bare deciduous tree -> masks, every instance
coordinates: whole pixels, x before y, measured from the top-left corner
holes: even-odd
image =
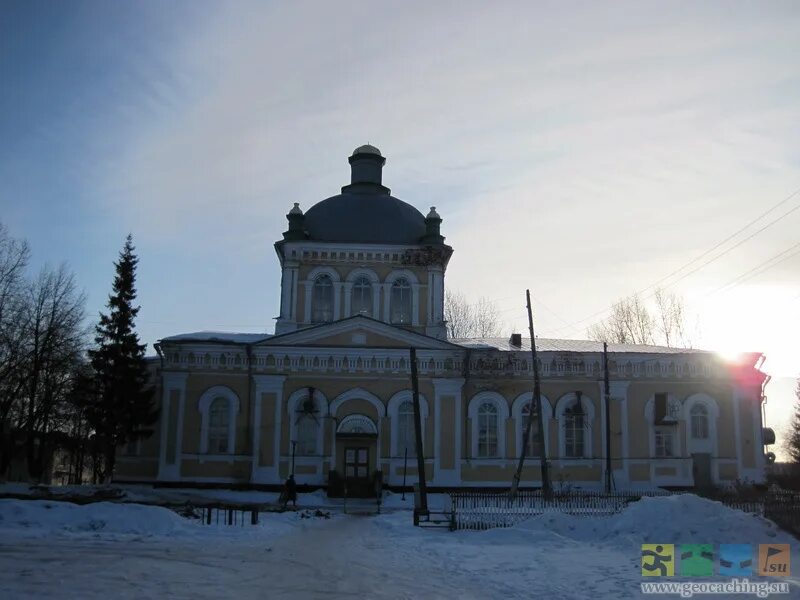
[[[615,303],[612,307],[611,314],[605,319],[590,326],[587,331],[587,335],[590,339],[612,343],[643,344],[661,344],[671,347],[691,347],[691,341],[687,333],[686,316],[683,300],[678,295],[659,289],[654,294],[654,308],[649,309],[638,295],[630,296]]]
[[[60,421],[75,370],[82,360],[88,331],[83,325],[85,296],[77,290],[73,274],[63,264],[57,269],[43,268],[36,280],[29,284],[26,296],[27,315],[25,321],[27,325],[28,355],[26,379],[26,410],[20,415],[19,428],[26,432],[26,450],[29,473],[35,479],[40,478],[46,465],[46,460],[49,455],[48,435]]]
[[[494,337],[500,334],[501,325],[496,304],[487,298],[483,297],[476,302],[471,304],[461,292],[445,290],[444,313],[448,336],[453,339],[479,337]]]
[[[65,425],[69,419],[70,405],[69,397],[76,370],[81,363],[85,363],[84,354],[88,332],[83,325],[85,298],[77,289],[74,277],[64,265],[56,269],[45,267],[35,279],[28,281],[26,271],[30,253],[26,242],[11,238],[4,227],[0,224],[0,475],[4,474],[13,459],[25,457],[29,478],[39,480],[46,469],[56,439],[65,435]]]
[[[687,334],[685,307],[682,299],[673,292],[667,292],[659,287],[655,293],[657,327],[664,344],[669,347],[691,347],[691,342]]]

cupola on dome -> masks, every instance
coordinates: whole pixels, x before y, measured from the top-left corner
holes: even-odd
[[[328,242],[416,245],[422,243],[427,231],[425,218],[421,212],[411,205],[391,195],[390,189],[382,185],[382,168],[386,160],[375,146],[368,144],[357,147],[349,158],[351,169],[351,183],[343,187],[340,194],[323,200],[309,208],[305,213],[303,224],[306,239]]]
[[[367,144],[359,147],[354,150],[353,155],[362,154],[374,154],[382,157],[380,150],[376,147],[369,144]]]

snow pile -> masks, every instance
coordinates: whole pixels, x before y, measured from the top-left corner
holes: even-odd
[[[42,500],[0,500],[0,529],[6,533],[25,533],[34,535],[60,533],[92,533],[131,534],[143,536],[166,536],[192,534],[197,532],[203,526],[184,518],[166,508],[133,504],[122,504],[103,502],[84,505]]]
[[[548,514],[528,520],[511,529],[521,530],[538,538],[547,538],[550,534],[578,541],[611,542],[618,540],[624,543],[685,543],[692,541],[707,543],[765,543],[777,537],[787,537],[770,521],[757,516],[729,508],[719,502],[701,498],[691,493],[661,497],[645,497],[631,504],[618,514],[608,517],[596,517],[574,516],[561,513]]]

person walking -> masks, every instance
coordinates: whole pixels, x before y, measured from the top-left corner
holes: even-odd
[[[290,500],[293,504],[293,508],[297,508],[297,494],[296,483],[293,475],[290,475],[286,481],[284,486],[283,499],[283,507],[285,510]]]

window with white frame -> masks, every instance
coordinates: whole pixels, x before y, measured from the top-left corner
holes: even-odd
[[[353,284],[352,288],[351,309],[353,315],[360,315],[372,316],[373,306],[373,296],[372,285],[369,278],[362,275],[357,278]]]
[[[580,401],[576,400],[570,407],[565,410],[563,417],[563,430],[565,449],[565,456],[568,458],[577,458],[585,456],[585,435],[586,417],[583,411]]]
[[[390,321],[394,324],[412,324],[412,288],[410,282],[404,276],[394,281],[391,287],[390,308]]]
[[[397,414],[397,449],[400,454],[404,456],[406,451],[408,452],[408,457],[416,457],[416,441],[413,404],[411,401],[405,401],[398,407]]]
[[[663,458],[675,457],[674,446],[674,430],[671,428],[665,428],[657,427],[654,432],[654,452],[656,457]]]
[[[497,407],[491,402],[484,402],[478,408],[477,414],[478,426],[477,455],[482,458],[489,457],[496,457],[498,454],[498,426],[499,424]]]
[[[222,454],[229,453],[229,436],[230,412],[227,399],[222,397],[217,397],[211,403],[208,416],[208,437],[207,452],[210,454]]]
[[[709,415],[707,407],[700,403],[693,405],[690,412],[691,428],[691,436],[695,439],[708,439],[709,435]]]
[[[312,322],[317,323],[329,322],[333,320],[334,298],[334,287],[330,275],[324,274],[317,277],[314,282],[312,292]]]
[[[301,414],[298,416],[297,429],[297,437],[296,454],[302,456],[313,456],[319,454],[319,450],[317,446],[319,437],[319,424],[318,420],[314,415],[308,414]]]

